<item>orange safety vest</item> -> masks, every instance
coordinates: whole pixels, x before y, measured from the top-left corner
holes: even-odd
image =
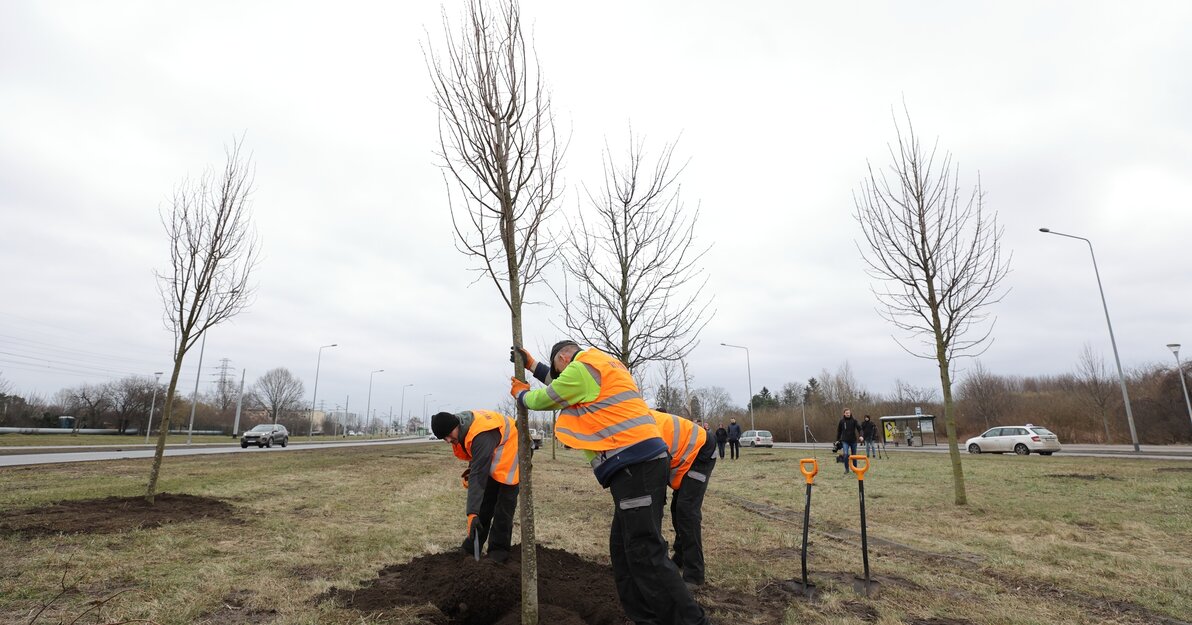
[[[456,458],[467,461],[472,461],[471,446],[476,435],[491,430],[499,430],[501,439],[493,454],[489,474],[495,480],[506,485],[519,485],[518,435],[515,422],[512,418],[496,412],[483,410],[471,410],[473,418],[464,441],[451,445]]]
[[[674,415],[652,410],[651,411],[661,431],[663,440],[667,443],[671,455],[670,472],[670,484],[673,489],[677,490],[688,471],[706,442],[707,432],[701,427],[687,419]]]
[[[602,452],[617,450],[654,438],[661,438],[657,424],[630,373],[622,362],[594,347],[577,353],[574,360],[584,365],[600,387],[598,397],[591,402],[572,405],[562,409],[557,420],[555,433],[559,441],[572,448]]]

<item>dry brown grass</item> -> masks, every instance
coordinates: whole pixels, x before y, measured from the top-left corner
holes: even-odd
[[[860,598],[851,590],[851,575],[861,572],[856,480],[838,475],[839,465],[825,463],[813,495],[810,576],[822,590],[819,601],[810,604],[783,591],[779,582],[798,577],[804,486],[795,463],[801,451],[743,451],[742,460],[717,464],[703,513],[709,584],[698,595],[720,623],[875,623],[955,622],[979,624],[1148,623],[1192,615],[1192,505],[1192,474],[1187,463],[1066,458],[966,457],[970,507],[952,507],[946,457],[905,453],[875,465],[866,482],[872,570],[884,586],[879,598]],[[102,608],[103,619],[150,619],[162,623],[420,623],[419,610],[369,617],[314,600],[330,587],[353,588],[373,577],[378,569],[426,553],[454,549],[463,534],[463,491],[457,482],[461,465],[443,444],[424,444],[166,459],[160,490],[221,498],[235,505],[241,524],[205,520],[113,534],[0,538],[0,622],[27,623],[34,612],[61,590],[63,571],[80,582],[45,612],[38,623],[68,622],[92,601],[128,590]],[[606,563],[610,502],[574,451],[551,462],[548,450],[535,458],[540,541]],[[148,460],[0,469],[0,513],[66,499],[140,494],[148,471]]]

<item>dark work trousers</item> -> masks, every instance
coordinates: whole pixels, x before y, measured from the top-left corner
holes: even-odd
[[[505,485],[494,479],[489,478],[485,487],[484,495],[478,515],[478,520],[481,524],[479,539],[482,547],[487,540],[489,554],[503,552],[506,556],[510,550],[514,514],[516,507],[519,490],[519,485]],[[474,554],[470,537],[465,539],[461,547],[464,552],[470,555]]]
[[[614,503],[614,514],[610,534],[610,556],[619,598],[626,615],[637,625],[706,625],[707,621],[702,609],[694,600],[675,565],[668,557],[668,546],[660,530],[669,473],[669,457],[664,457],[628,466],[614,474],[609,487]]]
[[[725,456],[725,449],[726,441],[717,441],[717,445],[719,458],[723,459]]]
[[[680,483],[680,488],[673,493],[671,508],[672,523],[675,533],[673,562],[680,568],[683,579],[687,582],[699,585],[705,582],[705,570],[702,546],[702,505],[710,476],[716,460],[714,456],[696,459]]]
[[[739,440],[729,439],[730,451],[730,455],[731,459],[738,459],[739,455],[740,445]]]

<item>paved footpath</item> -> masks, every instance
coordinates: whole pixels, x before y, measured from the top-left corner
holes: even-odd
[[[1101,445],[1067,444],[1055,455],[1087,457],[1165,460],[1192,460],[1192,445],[1140,445],[1140,451],[1136,453],[1131,445]],[[883,451],[893,454],[906,453],[948,453],[948,447],[945,441],[938,445],[912,448],[888,446]],[[779,449],[827,450],[831,452],[831,442],[815,444],[795,443],[776,443],[775,447]],[[969,455],[963,450],[964,455]]]

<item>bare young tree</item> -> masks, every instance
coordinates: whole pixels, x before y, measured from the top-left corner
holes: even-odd
[[[297,411],[301,408],[304,391],[303,382],[294,376],[287,368],[279,367],[270,370],[256,380],[253,386],[253,396],[263,409],[269,413],[271,423],[277,424],[279,417],[293,411]]]
[[[958,396],[968,407],[970,413],[981,419],[986,430],[1001,421],[1007,415],[1014,400],[1012,388],[1006,379],[990,372],[977,360],[970,371],[959,384]]]
[[[905,133],[895,119],[897,143],[890,146],[891,166],[885,171],[875,171],[871,163],[859,192],[854,193],[855,215],[864,236],[864,245],[857,244],[869,267],[868,273],[885,286],[873,288],[882,317],[919,342],[917,350],[898,343],[914,356],[933,360],[938,364],[944,407],[944,418],[952,465],[955,504],[963,505],[967,502],[961,459],[958,451],[950,366],[958,355],[980,355],[993,329],[981,330],[990,306],[1003,297],[1002,282],[1009,270],[1009,259],[1003,259],[1001,249],[1002,229],[997,225],[996,213],[986,212],[980,178],[965,198],[961,197],[958,166],[954,168],[950,153],[938,154],[936,145],[926,149],[919,141],[907,112]]]
[[[1106,444],[1111,441],[1111,437],[1108,418],[1110,404],[1116,394],[1116,389],[1106,369],[1105,359],[1091,347],[1090,343],[1085,343],[1079,355],[1077,365],[1076,386],[1082,400],[1095,409],[1101,418],[1103,424]]]
[[[696,245],[695,229],[700,212],[687,212],[681,199],[678,179],[685,166],[673,164],[675,143],[665,144],[653,165],[648,164],[644,142],[630,131],[628,152],[619,163],[606,144],[603,159],[603,184],[597,189],[585,188],[589,210],[580,210],[562,254],[565,271],[578,286],[576,295],[555,293],[564,310],[564,324],[576,337],[620,359],[632,371],[644,363],[683,360],[698,343],[698,336],[710,319],[710,299],[702,296],[707,279],[699,263],[709,248]]]
[[[167,436],[172,418],[180,372],[185,356],[206,331],[243,311],[250,302],[253,289],[250,276],[258,261],[258,238],[251,224],[249,205],[253,182],[251,158],[241,154],[242,144],[238,139],[226,150],[226,163],[221,171],[207,170],[198,181],[185,181],[176,188],[169,208],[161,216],[170,247],[170,267],[156,275],[165,308],[164,325],[174,333],[173,367],[165,396],[153,462],[146,491],[147,502],[153,503]]]
[[[556,183],[565,149],[557,139],[550,98],[536,55],[527,50],[518,2],[503,3],[495,10],[483,0],[470,0],[457,28],[453,29],[445,14],[443,20],[445,42],[440,50],[426,44],[426,57],[439,115],[440,160],[448,183],[448,195],[458,250],[477,261],[478,271],[492,279],[510,312],[513,346],[523,346],[522,311],[526,287],[537,281],[551,257],[551,244],[540,232],[561,191]],[[522,623],[538,623],[538,592],[531,447],[527,410],[518,406],[520,482],[520,517],[522,553]],[[514,376],[525,381],[524,364],[519,356],[513,367]]]

